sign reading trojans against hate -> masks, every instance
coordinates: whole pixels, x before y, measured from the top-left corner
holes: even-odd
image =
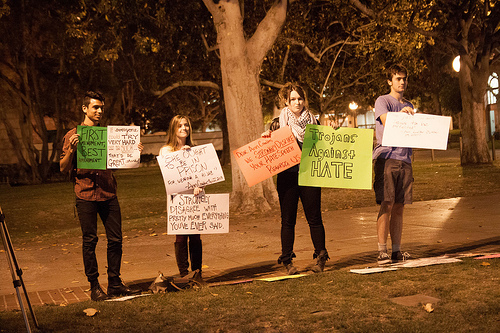
[[[107,145],[107,127],[91,126],[85,126],[77,125],[77,134],[79,134],[79,143],[77,147],[77,168],[82,169],[89,169],[106,170]]]
[[[301,152],[296,140],[288,126],[287,126],[272,132],[270,138],[260,138],[240,148],[233,151],[236,160],[247,182],[250,187],[299,163],[300,161]]]
[[[373,129],[363,129],[342,127],[336,130],[329,126],[313,125],[308,124],[306,128],[302,152],[299,174],[299,185],[304,186],[327,187],[357,189],[371,189],[372,183],[372,165]]]
[[[167,207],[168,213],[167,230],[167,234],[204,234],[229,233],[229,194],[206,194],[195,196],[191,194],[187,194],[167,195]]]
[[[389,112],[386,119],[382,143],[382,146],[432,149],[445,150],[447,149],[448,136],[451,122],[451,117],[417,113],[412,115],[401,112]]]
[[[167,194],[184,193],[182,192],[191,191],[196,187],[203,187],[207,185],[219,182],[224,181],[224,176],[223,171],[213,144],[209,144],[201,145],[192,147],[186,150],[180,150],[164,155],[156,156],[161,170],[165,185]]]
[[[140,140],[140,126],[107,126],[107,168],[138,168],[140,165],[140,151],[138,147]]]

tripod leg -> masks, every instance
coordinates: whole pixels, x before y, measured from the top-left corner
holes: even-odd
[[[0,232],[7,256],[8,262],[12,275],[14,286],[16,290],[18,297],[19,304],[27,327],[28,332],[31,332],[27,318],[24,308],[23,302],[19,292],[19,286],[22,286],[26,301],[36,328],[39,328],[38,323],[31,305],[27,291],[24,283],[22,279],[22,270],[20,269],[16,259],[14,250],[7,227],[5,221],[5,217],[0,207],[0,222],[1,228]]]

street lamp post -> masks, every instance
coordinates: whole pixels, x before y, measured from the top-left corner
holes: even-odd
[[[349,105],[349,109],[354,112],[354,122],[353,127],[356,128],[357,126],[357,110],[359,106],[358,105],[356,102],[352,101]]]

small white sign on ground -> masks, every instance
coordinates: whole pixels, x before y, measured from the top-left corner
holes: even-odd
[[[400,268],[413,268],[434,265],[461,262],[461,260],[457,258],[452,258],[445,255],[445,256],[425,258],[415,259],[404,261],[397,263],[385,266],[371,268],[357,269],[351,269],[350,272],[357,274],[365,274],[380,273],[388,271],[392,271],[396,270]]]

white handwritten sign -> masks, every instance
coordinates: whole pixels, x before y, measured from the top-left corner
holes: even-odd
[[[400,112],[389,112],[386,119],[382,143],[383,146],[417,148],[431,149],[446,150],[449,131],[451,121],[451,117],[425,114],[418,114],[410,115]]]
[[[187,194],[167,195],[167,208],[168,212],[167,229],[167,234],[206,234],[229,233],[229,193],[224,194],[207,194],[195,196],[191,194]]]
[[[223,181],[225,180],[222,168],[213,144],[208,144],[196,146],[186,150],[180,150],[164,155],[157,156],[158,163],[160,167],[165,184],[167,194],[171,194],[180,193],[192,190],[196,187],[203,187],[207,185]]]
[[[140,140],[140,126],[107,126],[107,169],[126,168],[138,168],[140,164],[140,151],[138,147]]]

